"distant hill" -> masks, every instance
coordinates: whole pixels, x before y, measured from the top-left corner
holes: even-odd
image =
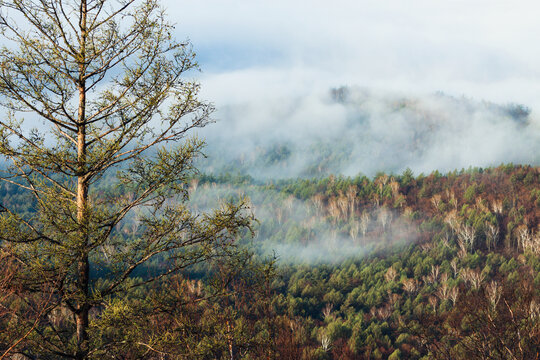
[[[399,173],[410,167],[415,173],[428,173],[434,170],[447,171],[474,166],[493,166],[509,162],[535,165],[540,164],[540,124],[526,106],[518,104],[499,104],[454,97],[439,93],[424,97],[404,96],[400,94],[376,92],[364,89],[343,87],[330,90],[325,94],[283,99],[277,97],[258,103],[235,104],[220,108],[216,115],[218,122],[201,130],[200,135],[208,141],[207,158],[200,165],[206,173],[234,172],[247,174],[259,179],[325,176],[332,174],[354,175],[361,173],[372,176],[378,172]]]

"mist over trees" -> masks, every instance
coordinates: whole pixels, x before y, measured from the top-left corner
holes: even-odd
[[[198,67],[190,41],[177,42],[158,0],[0,0],[0,108],[0,359],[288,359],[293,360],[364,359],[537,359],[540,352],[540,212],[539,125],[531,109],[519,104],[500,105],[437,94],[420,98],[342,86],[322,95],[232,105],[217,112],[219,122],[210,127],[215,106],[199,99],[200,84],[191,78]],[[488,166],[513,161],[526,164]]]
[[[539,301],[540,297],[539,226],[538,167],[508,165],[495,168],[481,168],[414,176],[410,170],[399,175],[379,174],[371,179],[365,176],[285,180],[262,184],[244,177],[202,177],[193,196],[196,204],[205,204],[211,197],[244,192],[251,197],[254,210],[260,219],[256,245],[264,252],[267,245],[276,251],[281,276],[274,282],[275,290],[273,305],[280,323],[276,337],[279,358],[294,359],[484,359],[535,358],[540,346]]]
[[[236,171],[260,179],[325,176],[335,173],[353,177],[359,173],[373,176],[379,172],[401,173],[409,167],[416,174],[430,172],[434,170],[447,171],[475,166],[489,167],[507,163],[540,164],[540,124],[529,108],[519,104],[498,104],[439,93],[424,96],[371,90],[357,87],[342,87],[320,93],[280,99],[279,94],[271,94],[262,101],[228,104],[221,106],[215,116],[222,120],[200,132],[208,141],[209,161],[200,165],[208,172]],[[230,140],[235,143],[234,147],[228,146]]]

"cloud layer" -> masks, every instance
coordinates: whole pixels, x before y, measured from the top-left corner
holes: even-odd
[[[346,159],[333,159],[335,167],[327,169],[353,175],[358,172],[399,171],[410,166],[416,173],[473,166],[497,165],[502,162],[520,162],[538,164],[539,142],[537,115],[540,103],[540,48],[535,46],[540,29],[536,14],[539,5],[531,0],[516,2],[497,0],[452,1],[400,0],[368,1],[284,1],[213,0],[181,3],[164,0],[170,20],[177,23],[175,37],[192,39],[203,72],[198,75],[203,86],[202,97],[216,104],[219,123],[201,132],[227,161],[245,163],[274,146],[285,146],[292,153],[286,162],[249,168],[256,175],[301,176],[318,158],[320,144],[345,147]],[[354,94],[347,105],[331,102],[325,97],[328,89],[344,85],[370,89],[373,93],[366,98]],[[485,105],[484,101],[502,104],[515,103],[525,104],[531,111],[527,124],[520,124],[499,110]],[[396,112],[391,103],[402,97],[412,102],[412,106]],[[445,99],[431,96],[438,90],[452,96]],[[454,101],[465,96],[467,101]]]
[[[488,167],[510,162],[540,164],[540,127],[525,106],[514,104],[501,105],[438,94],[422,97],[411,97],[399,93],[377,92],[359,88],[342,88],[324,93],[293,97],[275,97],[222,107],[217,114],[220,120],[199,132],[208,142],[208,161],[201,164],[204,170],[213,172],[240,171],[261,179],[316,176],[334,174],[354,175],[361,173],[372,176],[380,171],[399,173],[410,167],[415,173],[428,173],[435,170],[448,171],[473,166]]]
[[[540,89],[540,49],[536,46],[540,25],[536,17],[538,5],[534,0],[517,2],[477,0],[473,1],[436,1],[414,0],[405,2],[397,0],[373,1],[283,1],[212,0],[182,3],[166,0],[164,4],[170,19],[178,24],[177,38],[191,37],[198,54],[203,71],[203,83],[208,98],[220,105],[226,104],[240,96],[262,98],[275,89],[304,95],[314,89],[321,90],[332,86],[353,85],[423,94],[440,90],[458,96],[465,95],[496,102],[523,102],[535,109],[540,105],[537,95]]]

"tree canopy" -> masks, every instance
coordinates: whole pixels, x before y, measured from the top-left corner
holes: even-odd
[[[99,322],[109,305],[137,286],[162,279],[187,267],[212,258],[231,256],[233,242],[238,231],[249,226],[251,217],[243,203],[226,205],[209,213],[192,212],[186,204],[188,198],[187,183],[196,170],[192,162],[200,153],[203,141],[188,137],[191,130],[209,124],[213,105],[198,99],[199,84],[187,76],[198,67],[189,41],[177,42],[172,36],[172,30],[158,1],[152,0],[1,0],[0,29],[5,44],[0,51],[0,103],[4,111],[0,119],[0,153],[7,164],[0,171],[0,179],[22,190],[28,196],[25,204],[2,204],[0,218],[0,250],[4,261],[12,263],[16,274],[9,284],[13,291],[9,298],[19,328],[29,331],[14,332],[20,354],[86,359],[118,340],[98,334]],[[133,224],[128,238],[117,231],[127,218]],[[145,265],[159,258],[161,266],[145,272]]]

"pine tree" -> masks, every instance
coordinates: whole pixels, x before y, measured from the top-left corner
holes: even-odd
[[[251,219],[244,204],[229,204],[208,214],[198,214],[189,210],[187,184],[195,171],[194,160],[200,153],[204,142],[188,136],[191,130],[208,125],[213,106],[198,99],[199,84],[186,77],[198,67],[190,43],[174,41],[172,34],[173,28],[167,21],[157,0],[0,0],[0,29],[5,43],[0,52],[0,100],[4,110],[0,118],[0,152],[5,161],[0,174],[3,183],[18,188],[24,201],[0,204],[0,256],[15,269],[10,284],[12,293],[0,299],[11,312],[10,328],[1,329],[0,345],[5,352],[25,354],[31,357],[88,359],[112,344],[93,332],[107,306],[123,299],[130,290],[162,279],[187,267],[220,256],[234,256],[232,245],[237,233],[248,227]]]

